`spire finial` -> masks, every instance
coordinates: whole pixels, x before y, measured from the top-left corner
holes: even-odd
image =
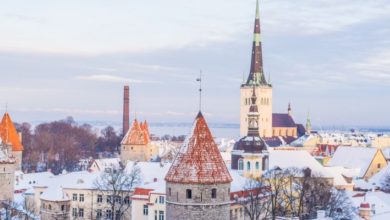
[[[202,101],[202,70],[200,70],[200,73],[199,78],[198,78],[195,80],[199,82],[199,91],[198,89],[199,93],[199,112],[201,112],[201,109],[202,105],[201,107]]]
[[[260,18],[259,11],[259,1],[257,0],[256,3],[256,18],[259,19]]]
[[[5,112],[8,113],[8,100],[5,105]]]

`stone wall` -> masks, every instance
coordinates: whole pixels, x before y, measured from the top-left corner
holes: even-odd
[[[203,219],[212,220],[222,220],[229,219],[230,211],[230,184],[195,185],[193,184],[185,184],[167,183],[166,190],[167,202],[166,212],[167,210],[167,220],[188,220],[195,219],[199,220]],[[186,195],[187,188],[191,190],[192,198],[188,199]],[[212,189],[217,189],[216,198],[212,198]]]
[[[15,163],[1,162],[0,163],[0,201],[9,200],[13,200],[14,195],[14,191],[15,171]]]

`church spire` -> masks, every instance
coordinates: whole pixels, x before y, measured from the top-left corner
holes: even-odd
[[[263,70],[263,61],[262,54],[261,39],[260,18],[259,8],[259,4],[258,0],[257,0],[256,5],[256,13],[254,29],[253,40],[252,50],[250,71],[246,84],[249,85],[268,85],[268,84],[265,78]]]
[[[251,104],[249,109],[248,118],[248,136],[259,136],[259,127],[258,123],[259,119],[258,107],[256,103],[257,98],[256,96],[255,89],[255,85],[253,85],[253,90],[251,100]]]
[[[306,129],[306,134],[310,134],[312,130],[312,127],[310,118],[309,111],[307,114]]]

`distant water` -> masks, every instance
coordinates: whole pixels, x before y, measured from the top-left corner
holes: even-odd
[[[192,123],[150,123],[149,125],[151,133],[158,136],[162,136],[167,134],[176,136],[181,135],[187,135],[191,131]],[[367,133],[386,134],[390,135],[390,127],[358,126],[326,126],[322,127],[314,127],[314,130],[328,132],[348,132],[352,129],[359,132]],[[213,135],[217,138],[233,138],[235,139],[239,137],[239,124],[229,123],[209,123],[209,127]],[[108,126],[112,126],[116,131],[121,132],[122,127],[122,123],[118,122],[102,121],[80,121],[77,123],[81,124],[86,123],[92,125],[98,131]],[[44,122],[32,122],[31,124],[34,126]]]
[[[186,135],[191,131],[192,125],[192,124],[187,123],[171,124],[154,123],[150,124],[150,132],[156,135],[161,136],[166,134],[178,136],[179,135]],[[209,123],[209,127],[213,135],[218,138],[238,138],[239,136],[239,125],[237,124],[215,124]]]

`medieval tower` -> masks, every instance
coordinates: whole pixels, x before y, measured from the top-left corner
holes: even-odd
[[[251,103],[252,87],[255,86],[256,93],[258,97],[256,105],[257,104],[259,112],[258,126],[260,137],[270,137],[273,135],[272,132],[272,87],[266,79],[264,73],[262,53],[260,20],[259,7],[258,1],[257,0],[256,11],[256,15],[254,27],[253,43],[252,48],[251,61],[250,72],[248,77],[246,81],[241,85],[240,92],[240,136],[245,136],[247,132],[248,128],[248,117],[247,117]]]
[[[137,119],[134,119],[131,129],[127,131],[121,143],[120,160],[123,165],[126,165],[128,161],[149,161],[158,155],[158,147],[151,143],[149,129],[148,124],[146,121],[139,123]]]
[[[203,115],[199,112],[194,123],[192,132],[180,149],[165,178],[166,182],[166,212],[168,220],[222,220],[229,219],[230,199],[230,187],[232,179],[216,145]]]
[[[14,195],[14,191],[15,171],[15,165],[16,161],[12,154],[12,146],[8,144],[1,140],[1,137],[0,140],[0,193],[0,209],[2,205],[2,201],[13,201]]]

